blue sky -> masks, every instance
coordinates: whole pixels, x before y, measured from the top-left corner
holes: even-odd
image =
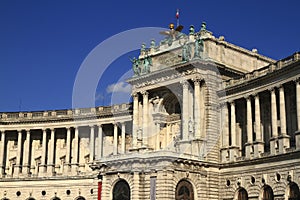
[[[167,27],[170,22],[175,22],[176,9],[180,8],[180,23],[185,26],[183,33],[188,31],[188,27],[192,24],[199,30],[202,21],[207,21],[207,29],[213,32],[215,36],[225,35],[225,40],[248,49],[257,48],[260,53],[275,59],[280,59],[288,56],[295,52],[300,50],[300,28],[299,24],[300,14],[299,10],[300,2],[295,0],[281,1],[259,0],[245,1],[210,1],[186,0],[118,1],[114,0],[108,1],[21,1],[1,0],[0,5],[0,112],[15,111],[66,109],[72,108],[72,91],[76,75],[83,61],[92,50],[103,41],[112,36],[126,30],[143,27]],[[111,85],[116,83],[118,79],[131,69],[131,64],[128,57],[137,56],[137,50],[122,56],[111,65],[101,78],[96,94],[97,100],[96,105],[105,104],[110,104],[110,94]],[[120,95],[123,95],[122,90],[129,90],[126,85],[119,83]]]

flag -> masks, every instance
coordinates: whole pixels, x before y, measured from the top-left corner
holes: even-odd
[[[177,9],[176,15],[176,19],[180,18],[179,17],[179,9]]]

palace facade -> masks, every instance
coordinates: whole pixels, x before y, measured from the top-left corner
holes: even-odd
[[[14,112],[0,113],[0,130],[1,134],[0,151],[0,199],[53,200],[63,199],[82,200],[86,199],[119,200],[167,200],[171,199],[182,200],[245,200],[249,199],[268,200],[299,200],[300,168],[300,53],[298,52],[284,59],[277,61],[262,55],[255,49],[250,51],[225,41],[223,36],[216,38],[203,23],[200,31],[196,33],[192,25],[187,36],[171,27],[166,38],[157,45],[153,39],[149,48],[143,45],[138,59],[133,60],[134,76],[127,80],[132,86],[133,103],[92,108],[30,112]]]

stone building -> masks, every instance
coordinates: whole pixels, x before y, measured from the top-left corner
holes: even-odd
[[[300,199],[299,189],[300,177],[300,53],[296,53],[284,59],[277,61],[259,54],[255,49],[250,51],[225,41],[224,37],[216,38],[203,23],[200,31],[196,33],[191,25],[189,35],[185,35],[171,27],[167,37],[157,45],[152,41],[149,49],[143,45],[139,58],[133,61],[134,76],[127,81],[132,85],[133,103],[93,108],[31,112],[16,112],[0,113],[0,130],[1,134],[0,151],[0,199],[48,199],[55,200],[60,199],[81,200],[85,199],[124,200],[165,200],[169,199],[184,200],[212,199],[241,200],[250,199],[269,200],[273,199],[292,200]]]

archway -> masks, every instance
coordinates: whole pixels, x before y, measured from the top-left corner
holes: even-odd
[[[268,185],[264,185],[266,186],[263,186],[262,196],[262,200],[274,200],[274,194],[272,188]]]
[[[288,186],[288,200],[300,200],[300,193],[299,188],[297,184],[293,182],[291,182]]]
[[[115,184],[115,185],[113,189],[113,200],[130,200],[130,188],[128,184],[125,180],[121,180],[119,181]]]
[[[240,200],[248,200],[248,195],[247,191],[243,188],[242,187],[238,189],[237,192],[235,199]]]
[[[194,193],[192,184],[186,180],[182,180],[177,184],[176,188],[175,199],[178,200],[194,200]]]

